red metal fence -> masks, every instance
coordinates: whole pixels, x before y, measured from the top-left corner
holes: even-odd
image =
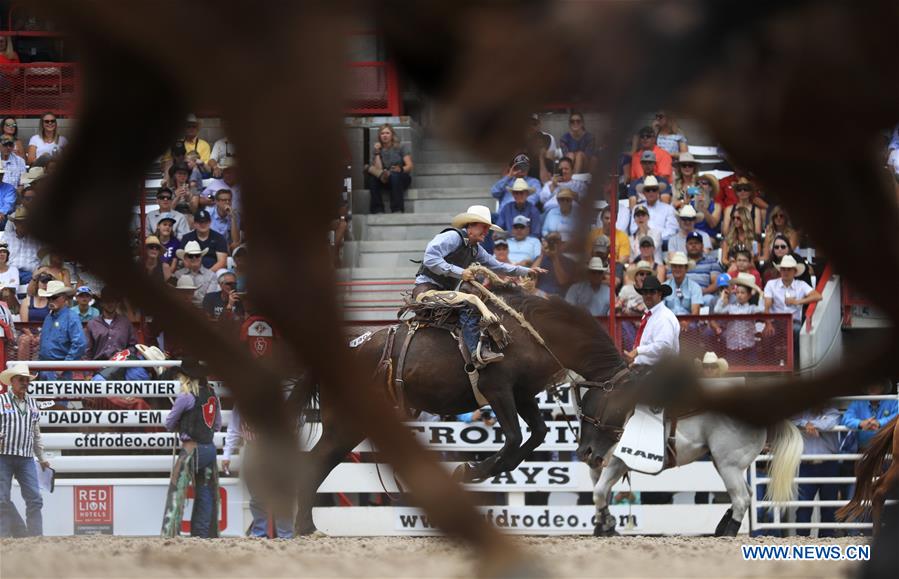
[[[399,84],[396,69],[392,62],[386,61],[372,61],[368,62],[354,62],[348,63],[348,92],[347,113],[353,115],[384,115],[397,116],[401,114],[401,102]]]
[[[45,63],[9,64],[0,64],[0,114],[14,116],[36,116],[48,112],[60,115],[71,114],[76,106],[79,90],[79,73],[77,65],[73,63]]]

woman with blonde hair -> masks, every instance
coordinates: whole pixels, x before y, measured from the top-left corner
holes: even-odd
[[[375,214],[384,212],[382,195],[384,191],[390,191],[390,209],[392,213],[404,213],[404,196],[411,184],[411,173],[414,167],[410,153],[402,144],[394,128],[390,124],[384,123],[379,130],[377,142],[373,145],[373,152],[370,164],[367,170],[370,175],[370,213]]]
[[[698,165],[691,153],[685,152],[673,164],[675,173],[675,177],[672,189],[672,194],[671,203],[676,209],[680,209],[685,203],[691,203],[694,198],[699,194],[698,179],[697,175]]]
[[[38,131],[29,141],[26,157],[26,161],[29,166],[34,164],[37,159],[45,155],[54,156],[58,154],[62,148],[67,145],[67,139],[59,134],[58,121],[56,115],[49,111],[41,116],[40,125]]]
[[[733,215],[737,208],[744,208],[748,213],[750,223],[755,236],[760,236],[762,232],[762,223],[764,223],[765,213],[765,209],[755,204],[754,201],[756,189],[753,183],[746,176],[741,176],[733,183],[732,188],[737,198],[737,203],[727,208],[724,212],[724,218],[721,231],[726,236],[728,235],[731,225]]]
[[[722,215],[722,206],[715,201],[719,193],[720,187],[718,179],[712,174],[702,174],[695,180],[699,190],[692,200],[692,204],[697,213],[696,229],[702,230],[713,238],[719,235]]]
[[[762,256],[762,260],[767,261],[770,259],[772,252],[772,246],[778,234],[786,237],[789,241],[791,247],[798,247],[800,235],[798,231],[793,227],[788,213],[783,207],[778,205],[772,209],[767,227],[765,233]]]
[[[660,111],[655,114],[652,125],[658,135],[656,141],[658,146],[670,154],[674,160],[678,159],[682,153],[688,153],[688,148],[687,139],[681,130],[675,118],[665,111]]]
[[[759,248],[749,211],[746,207],[732,206],[732,210],[729,214],[732,218],[731,226],[725,237],[721,245],[721,260],[726,263],[729,258],[729,254],[730,250],[739,246],[745,247],[751,251],[754,258],[758,258]]]

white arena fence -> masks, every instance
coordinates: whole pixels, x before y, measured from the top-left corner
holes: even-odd
[[[770,483],[770,478],[758,472],[758,463],[763,462],[767,463],[773,459],[773,454],[760,455],[750,466],[749,477],[751,491],[750,526],[754,530],[793,529],[868,529],[872,527],[872,522],[820,522],[820,508],[834,507],[838,508],[844,506],[850,498],[838,500],[822,500],[816,497],[811,500],[799,500],[776,504],[759,498],[758,486]],[[835,477],[796,477],[796,484],[838,484],[847,489],[856,482],[855,476],[837,476]],[[802,461],[857,462],[863,454],[847,454],[802,454]],[[899,400],[899,394],[843,397],[834,399],[834,401],[848,403],[855,400]],[[812,521],[807,523],[795,522],[795,510],[803,507],[810,507],[814,508]],[[770,509],[773,521],[759,520],[759,509]],[[848,432],[847,427],[837,426],[831,430],[837,432]],[[787,513],[782,513],[782,509],[786,509]]]
[[[177,442],[176,435],[164,432],[134,432],[163,426],[168,410],[91,410],[74,408],[67,410],[41,410],[44,443],[51,462],[59,475],[54,493],[44,495],[45,534],[66,535],[101,532],[122,535],[158,535],[164,499]],[[494,505],[480,507],[485,517],[508,532],[524,534],[592,534],[594,506],[577,504],[578,493],[592,493],[593,488],[588,467],[574,459],[578,421],[549,421],[549,433],[537,452],[542,454],[511,472],[468,487],[471,491],[489,493]],[[353,450],[364,462],[345,462],[337,467],[319,488],[319,493],[335,495],[344,506],[315,508],[313,515],[319,529],[334,536],[429,535],[438,533],[419,509],[398,506],[356,506],[360,494],[400,493],[390,466],[376,463],[377,451],[366,441]],[[676,492],[674,504],[611,505],[623,534],[711,534],[727,506],[722,504],[693,504],[694,492],[722,493],[727,491],[710,461],[702,461],[651,476],[634,473],[629,484],[621,481],[612,492]],[[464,460],[500,449],[504,438],[498,426],[461,422],[411,422],[406,424],[414,436],[432,451],[442,453],[448,471]],[[33,381],[31,391],[39,399],[82,399],[115,396],[175,399],[180,385],[172,381]],[[221,535],[241,537],[249,522],[248,495],[239,478],[234,476],[221,478]],[[161,362],[125,362],[89,363],[31,362],[33,369],[79,369],[115,366],[159,366]],[[560,402],[565,414],[575,414],[567,390],[558,401],[539,395],[540,408],[558,411]],[[316,423],[304,426],[300,442],[310,448],[317,442],[321,430]],[[217,447],[222,448],[225,435],[222,431],[213,438]],[[235,455],[230,471],[239,473],[240,457]],[[213,383],[220,395],[229,394],[223,384]],[[230,421],[230,411],[223,411],[223,427]],[[13,500],[24,509],[18,491]],[[747,516],[741,532],[750,530]],[[165,365],[178,365],[179,361],[167,361]]]

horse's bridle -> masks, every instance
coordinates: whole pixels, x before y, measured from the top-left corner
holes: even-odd
[[[572,383],[572,388],[574,392],[577,413],[579,419],[602,431],[611,432],[616,441],[619,440],[624,430],[622,425],[603,424],[599,418],[582,413],[582,401],[579,388],[600,389],[607,393],[611,392],[627,378],[630,374],[630,369],[626,366],[622,366],[610,379],[603,381],[580,381]],[[601,405],[600,410],[604,410]]]

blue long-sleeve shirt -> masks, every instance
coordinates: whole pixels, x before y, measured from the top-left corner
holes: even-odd
[[[41,331],[39,355],[41,360],[60,361],[80,360],[83,356],[86,349],[86,341],[78,313],[70,307],[66,307],[59,310],[50,312],[46,317]]]
[[[532,236],[540,238],[542,231],[542,216],[540,212],[533,203],[527,201],[523,209],[519,209],[515,203],[506,204],[499,212],[496,224],[504,230],[511,231],[515,217],[522,215],[530,219],[529,227]]]
[[[467,238],[463,241],[455,230],[442,232],[429,242],[425,250],[423,264],[426,269],[439,275],[461,279],[463,268],[446,262],[445,257],[459,248],[462,243],[468,243]],[[530,268],[499,262],[480,245],[477,249],[476,261],[493,271],[509,275],[526,276],[530,272]],[[435,281],[425,273],[416,276],[415,284],[426,283],[435,283]]]
[[[835,408],[826,408],[818,412],[806,411],[794,418],[793,422],[802,430],[809,423],[819,431],[819,437],[811,436],[802,431],[802,435],[804,443],[804,454],[838,454],[840,448],[839,433],[831,430],[840,423],[840,412]]]
[[[8,183],[0,182],[0,213],[7,215],[13,212],[15,205],[17,196],[16,195],[16,188]]]
[[[491,195],[499,201],[498,211],[500,211],[509,203],[513,202],[513,195],[509,189],[513,184],[516,178],[509,176],[505,176],[498,180],[493,186],[491,190]],[[534,177],[526,176],[524,178],[533,191],[528,197],[528,201],[536,205],[542,185],[540,181]]]
[[[895,400],[880,400],[876,412],[872,405],[872,401],[862,400],[857,400],[850,403],[842,418],[842,424],[848,428],[858,430],[857,435],[858,447],[862,449],[867,446],[871,439],[877,434],[877,430],[859,430],[861,422],[869,418],[874,417],[882,427],[899,414],[899,403]]]

